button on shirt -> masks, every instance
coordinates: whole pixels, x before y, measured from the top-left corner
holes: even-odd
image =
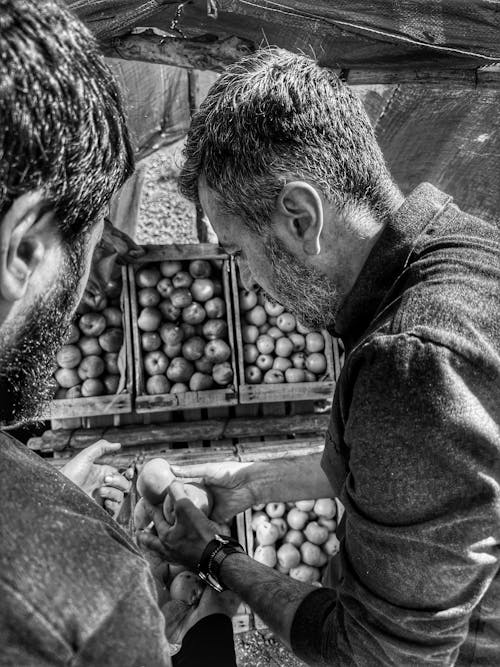
[[[413,191],[384,230],[340,312],[336,327],[346,346],[346,361],[337,385],[322,466],[346,509],[345,533],[337,563],[332,563],[332,577],[337,571],[335,588],[319,589],[306,597],[296,614],[291,634],[294,651],[309,664],[349,666],[463,665],[499,666],[500,656],[500,227],[461,212],[448,196],[426,183]]]

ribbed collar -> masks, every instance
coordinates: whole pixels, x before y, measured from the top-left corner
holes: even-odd
[[[334,334],[341,337],[348,350],[359,340],[369,325],[388,291],[403,269],[420,233],[453,199],[428,183],[422,183],[410,194],[387,224],[368,257],[351,291],[344,302],[337,316]]]

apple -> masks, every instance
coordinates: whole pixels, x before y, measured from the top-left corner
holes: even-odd
[[[159,268],[162,276],[170,278],[174,276],[177,273],[182,270],[182,264],[180,261],[172,260],[165,260],[160,263]]]
[[[267,332],[267,335],[271,337],[275,340],[276,340],[284,336],[284,333],[276,326],[270,326],[270,327]]]
[[[214,289],[212,280],[205,278],[196,278],[193,282],[190,288],[193,299],[199,302],[203,303],[213,298],[214,296]]]
[[[265,372],[263,379],[263,382],[269,384],[284,383],[285,379],[282,371],[275,369],[271,369]]]
[[[170,393],[175,394],[185,393],[189,391],[189,387],[184,383],[176,383],[171,386]],[[159,377],[161,376],[156,376]]]
[[[256,530],[256,538],[259,544],[263,546],[272,545],[277,541],[279,536],[279,529],[268,520],[258,523]]]
[[[167,345],[177,345],[183,342],[184,337],[184,333],[182,329],[179,325],[169,322],[162,324],[162,325],[159,331],[160,339]]]
[[[224,301],[220,296],[215,296],[204,303],[206,314],[209,319],[219,319],[225,316],[226,312],[226,306]]]
[[[172,600],[179,600],[192,607],[196,607],[198,604],[202,596],[205,589],[205,586],[198,576],[190,571],[186,570],[179,573],[173,580],[170,586],[170,595]]]
[[[303,530],[308,521],[308,514],[296,508],[291,508],[286,517],[287,522],[290,528],[297,530]]]
[[[311,331],[310,328],[301,323],[298,319],[296,323],[296,328],[297,332],[305,336],[305,335]]]
[[[328,519],[325,517],[320,516],[317,519],[318,524],[327,528],[329,532],[330,533],[335,532],[335,531],[337,527],[337,522],[333,519]]]
[[[266,503],[257,503],[259,504],[252,505],[252,510],[257,511],[255,512],[264,510]]]
[[[193,325],[200,324],[204,321],[206,317],[206,313],[204,308],[198,302],[193,302],[182,310],[182,317],[183,321],[189,324]]]
[[[318,517],[324,517],[328,519],[331,519],[335,518],[337,511],[336,504],[334,500],[330,498],[323,498],[316,500],[313,510]]]
[[[294,331],[288,334],[288,338],[291,342],[293,346],[293,352],[300,352],[304,351],[305,347],[305,339],[303,335]]]
[[[195,361],[195,366],[196,370],[206,374],[211,374],[214,366],[214,362],[213,362],[203,355],[201,358]]]
[[[257,292],[250,290],[242,290],[239,294],[239,305],[242,312],[248,311],[252,309],[257,305],[258,301]]]
[[[305,339],[305,346],[308,353],[313,353],[320,352],[324,349],[325,345],[324,337],[321,333],[317,332],[311,332],[306,334]]]
[[[141,346],[144,351],[149,352],[159,349],[161,347],[162,341],[159,334],[155,331],[156,332],[145,332],[141,334]]]
[[[204,349],[204,356],[215,364],[219,364],[226,361],[230,358],[231,354],[231,349],[228,344],[224,341],[220,339],[214,339],[207,343]]]
[[[271,523],[277,527],[279,532],[278,537],[279,540],[283,538],[287,532],[288,531],[288,527],[285,520],[281,517],[277,517],[279,518],[273,518],[271,519]]]
[[[314,511],[313,510],[316,501],[314,499],[312,500],[308,500],[296,501],[295,503],[295,507],[300,510],[306,512]]]
[[[320,573],[318,568],[303,564],[301,564],[294,568],[291,568],[289,572],[289,576],[294,579],[305,583],[309,583],[313,584],[318,581],[320,577]]]
[[[199,391],[211,389],[213,385],[213,379],[211,375],[206,374],[196,371],[191,376],[189,380],[189,389],[192,391]]]
[[[277,325],[282,331],[286,333],[291,332],[295,329],[296,325],[296,321],[294,316],[290,313],[284,312],[278,316],[277,321]]]
[[[116,394],[118,390],[120,377],[117,375],[105,375],[102,379],[107,394]]]
[[[223,294],[223,288],[221,280],[217,279],[213,279],[214,291],[214,296],[222,296]]]
[[[210,516],[213,506],[213,496],[206,486],[197,482],[191,482],[184,484],[184,489],[188,497],[199,510],[203,512],[206,516]]]
[[[164,319],[170,322],[176,322],[180,319],[181,313],[181,309],[173,305],[170,300],[161,301],[158,307]]]
[[[99,343],[98,338],[87,336],[82,336],[78,342],[78,346],[81,351],[83,356],[100,355],[103,351]]]
[[[106,321],[107,327],[122,327],[123,323],[122,318],[122,313],[120,309],[113,306],[109,306],[102,311],[102,315],[103,315]]]
[[[326,564],[327,560],[327,556],[321,549],[318,545],[305,541],[300,547],[300,551],[302,558],[303,563],[315,567],[321,567]]]
[[[293,350],[293,344],[291,340],[287,337],[281,337],[276,340],[275,351],[276,355],[280,357],[288,357],[292,354]]]
[[[268,522],[269,520],[266,514],[262,511],[257,511],[253,513],[251,521],[251,525],[252,529],[254,532],[256,531],[258,526],[263,522]]]
[[[306,369],[313,373],[317,375],[325,372],[327,368],[327,364],[326,359],[324,355],[320,353],[311,353],[306,358]]]
[[[276,317],[284,312],[284,307],[280,304],[271,300],[266,296],[264,300],[263,306],[268,316]]]
[[[143,465],[137,480],[137,489],[140,495],[144,497],[150,504],[157,505],[162,502],[166,494],[171,483],[176,479],[167,461],[162,458],[156,458],[150,460]]]
[[[286,378],[286,372],[292,365],[291,360],[287,358],[283,357],[274,357],[273,364],[272,368],[280,371],[285,374],[285,380]]]
[[[137,292],[137,301],[141,307],[153,307],[158,305],[161,299],[159,292],[153,287],[145,287]]]
[[[156,350],[147,353],[143,358],[144,367],[147,373],[151,376],[156,375],[160,375],[165,373],[168,367],[169,363],[167,356],[160,350]]]
[[[64,345],[57,353],[56,358],[58,365],[63,368],[74,368],[79,365],[82,358],[81,350],[75,345]]]
[[[245,314],[245,318],[248,323],[254,325],[258,327],[262,325],[266,322],[267,316],[266,312],[262,305],[257,305]]]
[[[212,372],[212,376],[217,385],[226,386],[232,382],[234,374],[230,362],[222,362],[222,363],[214,365]]]
[[[306,381],[306,377],[304,369],[294,368],[289,368],[285,370],[285,378],[286,382],[291,383],[300,383]]]
[[[259,355],[259,352],[254,344],[245,344],[243,347],[243,357],[246,364],[254,364]]]
[[[100,379],[96,378],[88,378],[83,381],[81,388],[81,393],[82,397],[100,396],[106,393],[105,387],[103,383]]]
[[[177,344],[164,344],[162,349],[166,356],[170,359],[181,356],[182,342]]]
[[[188,272],[184,271],[180,271],[172,277],[172,282],[175,288],[190,288],[193,282],[193,278]]]
[[[275,349],[275,342],[273,338],[265,334],[258,336],[255,344],[260,354],[269,355],[273,353]]]
[[[162,374],[155,374],[157,375],[152,375],[147,379],[145,388],[147,394],[152,395],[164,394],[169,393],[171,385],[167,378]]]
[[[78,384],[66,390],[64,398],[71,399],[79,398],[82,397],[81,385]]]
[[[201,259],[195,259],[190,262],[188,268],[189,272],[193,278],[208,278],[212,272],[212,268],[209,261]]]
[[[119,356],[118,353],[106,353],[104,356],[105,367],[105,371],[109,374],[120,374],[120,370],[118,364],[118,360]]]
[[[152,331],[156,331],[159,327],[161,322],[162,316],[161,312],[157,309],[152,307],[145,307],[141,312],[138,318],[137,323],[138,327],[143,331],[151,332]]]
[[[306,363],[306,356],[304,352],[297,352],[292,354],[291,359],[293,366],[298,369],[305,369]]]
[[[142,288],[147,287],[155,287],[161,277],[160,272],[155,266],[146,266],[137,270],[135,276],[135,280],[137,285]]]
[[[272,568],[276,565],[277,559],[276,551],[274,546],[268,545],[259,545],[255,550],[253,558],[258,562]]]
[[[197,335],[196,327],[194,325],[185,323],[186,322],[182,322],[181,321],[180,326],[184,334],[184,336],[183,340],[186,340],[193,337]]]
[[[291,529],[285,535],[283,539],[284,543],[288,543],[292,544],[296,547],[300,547],[300,546],[305,540],[304,536],[301,530]]]
[[[314,373],[308,370],[304,370],[305,377],[305,381],[308,382],[313,382],[317,381],[317,379]]]
[[[114,327],[108,329],[102,334],[99,337],[99,343],[102,349],[106,352],[119,352],[123,344],[123,328]]]
[[[105,365],[103,359],[96,355],[91,355],[83,359],[78,368],[78,374],[81,380],[85,380],[88,378],[96,378],[103,374],[105,369]]]
[[[190,305],[193,301],[193,296],[188,288],[182,287],[184,288],[175,288],[172,292],[169,297],[171,302],[174,307],[182,309]]]
[[[262,371],[267,371],[272,369],[273,363],[273,357],[268,354],[260,354],[256,361],[256,366]]]
[[[270,327],[270,325],[266,322],[265,324],[258,328],[261,335],[264,334],[266,334]]]
[[[260,333],[258,327],[254,325],[243,325],[242,328],[242,338],[244,343],[254,344],[259,336]]]
[[[71,323],[69,327],[68,334],[66,340],[66,344],[71,345],[77,343],[80,337],[80,331],[76,324],[72,323]]]
[[[331,557],[338,553],[340,549],[340,542],[335,534],[330,534],[327,541],[321,546],[323,550],[327,555],[327,556]]]
[[[84,335],[89,336],[98,337],[102,333],[103,333],[106,327],[106,318],[100,313],[89,312],[81,316],[78,323],[80,329]]]
[[[261,383],[262,379],[262,372],[257,366],[252,365],[245,367],[245,382],[249,384],[257,384]]]
[[[182,357],[175,357],[171,361],[166,374],[168,379],[172,382],[179,382],[188,383],[194,372],[194,367],[192,363]]]
[[[277,327],[277,317],[273,316],[269,316],[267,320],[271,328],[272,327]],[[283,335],[283,332],[281,332],[281,335]]]
[[[205,340],[201,337],[195,336],[185,341],[182,345],[182,356],[190,361],[194,361],[199,359],[203,356],[204,352],[205,344]]]
[[[221,319],[210,319],[203,323],[202,329],[203,335],[207,340],[211,340],[219,338],[227,338],[228,328],[227,323]]]
[[[301,555],[299,551],[293,544],[289,543],[283,543],[279,548],[277,552],[277,560],[280,566],[288,571],[292,568],[297,567],[300,563],[301,559]]]
[[[274,518],[282,517],[285,513],[286,508],[284,502],[271,502],[266,505],[265,510],[267,514],[271,519]]]
[[[159,280],[156,286],[156,289],[162,299],[166,299],[169,298],[174,289],[173,283],[170,278],[164,277]]]
[[[315,521],[311,521],[305,528],[303,532],[307,540],[313,544],[320,545],[326,542],[328,538],[329,533],[327,528],[318,524],[319,523]]]

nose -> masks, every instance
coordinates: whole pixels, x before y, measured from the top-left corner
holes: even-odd
[[[240,280],[244,288],[244,289],[256,291],[259,287],[258,283],[254,279],[248,264],[244,259],[238,258],[237,261],[240,276]]]

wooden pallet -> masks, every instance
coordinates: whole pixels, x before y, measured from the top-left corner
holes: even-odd
[[[236,358],[233,328],[232,301],[230,293],[230,267],[229,258],[219,246],[211,244],[190,244],[180,245],[175,244],[166,246],[146,246],[148,255],[138,264],[129,266],[129,280],[135,372],[136,395],[134,404],[137,414],[182,410],[197,409],[214,406],[234,405],[238,401],[236,385]],[[145,389],[145,376],[139,330],[137,326],[138,313],[137,294],[135,282],[135,270],[146,263],[158,262],[166,260],[177,260],[182,261],[194,259],[217,259],[222,261],[222,274],[223,292],[227,314],[229,344],[232,350],[231,363],[233,368],[234,380],[233,384],[225,388],[189,392],[177,394],[170,393],[154,395],[147,395]]]

